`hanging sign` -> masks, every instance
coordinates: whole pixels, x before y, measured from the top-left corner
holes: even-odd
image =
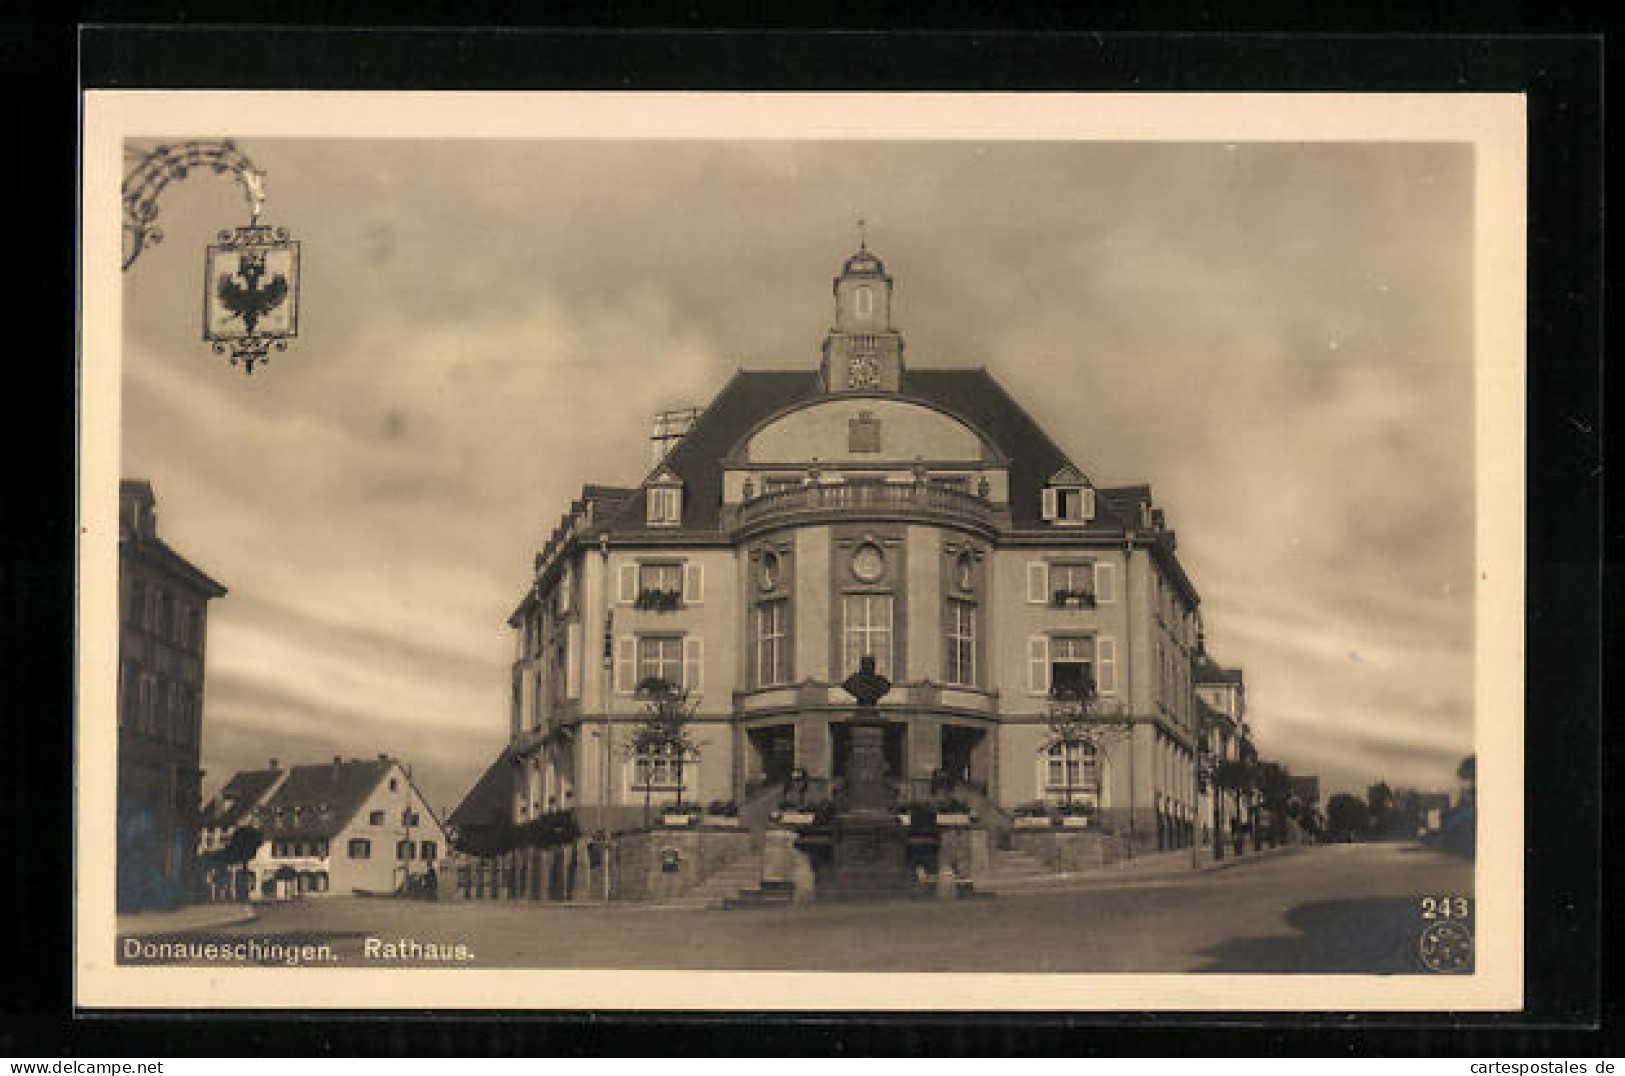
[[[207,248],[204,283],[203,336],[217,354],[228,355],[233,366],[242,361],[246,373],[252,374],[255,364],[268,362],[270,350],[285,351],[288,341],[298,334],[300,259],[299,243],[283,228],[255,223],[219,233],[219,241]]]

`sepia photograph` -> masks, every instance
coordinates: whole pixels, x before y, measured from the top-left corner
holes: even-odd
[[[91,91],[85,111],[76,978],[82,1006],[229,1007],[1508,1010],[1522,1004],[1523,107],[1513,95],[339,94]]]

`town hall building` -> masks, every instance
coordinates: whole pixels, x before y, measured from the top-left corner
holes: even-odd
[[[515,640],[508,747],[478,787],[516,825],[566,812],[589,834],[630,832],[649,825],[650,805],[728,803],[747,827],[764,825],[775,808],[841,800],[853,698],[841,686],[867,656],[893,687],[880,701],[888,779],[898,804],[952,801],[995,834],[1022,819],[1067,812],[1139,849],[1183,848],[1201,834],[1196,682],[1199,593],[1178,558],[1176,536],[1147,485],[1107,485],[1040,427],[986,368],[914,368],[891,315],[894,279],[866,245],[846,259],[833,283],[833,321],[814,369],[737,372],[637,484],[585,486],[541,549],[510,621]],[[649,716],[649,685],[679,685],[691,701],[693,754],[677,766],[668,749],[637,750],[633,733]],[[1082,704],[1087,736],[1056,736],[1057,711]]]

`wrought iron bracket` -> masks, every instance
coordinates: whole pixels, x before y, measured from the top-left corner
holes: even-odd
[[[147,246],[163,242],[162,228],[156,222],[159,215],[158,198],[170,182],[186,178],[194,168],[207,168],[215,175],[231,174],[242,187],[251,209],[251,223],[257,225],[264,206],[264,175],[230,140],[188,142],[177,145],[161,145],[143,156],[125,177],[122,187],[124,253],[122,268],[127,272]]]

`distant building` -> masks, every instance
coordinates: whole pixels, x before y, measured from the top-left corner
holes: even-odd
[[[117,904],[123,910],[169,906],[193,896],[199,884],[196,855],[201,791],[200,747],[204,692],[208,600],[225,595],[226,589],[173,550],[157,536],[156,497],[147,481],[121,481],[119,525],[120,615],[118,686]]]
[[[199,854],[209,892],[213,899],[247,899],[253,884],[246,869],[246,862],[230,864],[220,861],[239,829],[254,829],[255,813],[281,785],[288,773],[273,757],[267,769],[240,772],[234,775],[204,807],[200,823]]]
[[[1246,696],[1243,669],[1221,666],[1201,648],[1193,665],[1194,689],[1205,732],[1206,748],[1214,776],[1203,793],[1201,812],[1207,828],[1220,839],[1239,849],[1243,836],[1256,824],[1256,795],[1230,781],[1227,787],[1220,787],[1228,776],[1233,776],[1237,764],[1256,762],[1256,754],[1246,716]]]
[[[255,899],[284,899],[305,895],[398,892],[415,884],[437,866],[447,847],[444,827],[412,782],[411,774],[399,761],[383,753],[373,760],[335,758],[329,763],[298,765],[280,773],[274,788],[252,808],[252,823],[264,840],[249,866],[246,881]],[[254,788],[267,770],[236,774],[226,787]],[[235,824],[249,824],[240,816]]]

